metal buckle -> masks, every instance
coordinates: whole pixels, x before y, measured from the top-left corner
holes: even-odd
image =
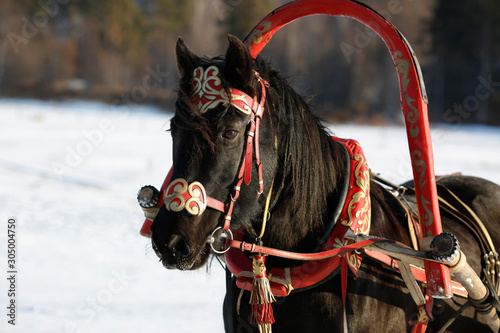
[[[230,246],[223,250],[219,250],[215,249],[213,245],[216,241],[215,236],[216,232],[220,229],[222,229],[221,236],[222,239],[222,235],[227,235],[223,238],[226,238],[225,242],[227,243],[227,240],[231,241],[234,239],[232,233],[230,229],[225,230],[220,226],[219,226],[212,232],[211,236],[208,237],[207,242],[209,244],[212,251],[217,254],[223,254],[227,252],[230,248]]]

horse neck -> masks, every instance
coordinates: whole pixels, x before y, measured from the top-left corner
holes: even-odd
[[[279,196],[276,203],[271,212],[271,219],[264,238],[264,242],[271,246],[289,250],[306,251],[312,251],[317,250],[319,238],[323,236],[325,226],[329,221],[338,202],[337,185],[343,182],[345,171],[345,153],[343,147],[332,140],[319,121],[309,110],[307,104],[286,85],[284,90],[280,93],[285,102],[280,105],[280,110],[270,110],[275,116],[272,122],[277,125],[278,145],[278,166],[275,178],[275,185],[276,189],[272,195]],[[276,119],[285,116],[286,120]]]

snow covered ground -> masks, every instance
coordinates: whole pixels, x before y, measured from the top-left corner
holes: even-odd
[[[137,189],[146,184],[160,186],[170,166],[170,136],[166,131],[170,115],[148,108],[115,107],[102,104],[76,101],[63,103],[0,99],[0,265],[3,274],[0,280],[0,332],[145,332],[149,331],[172,332],[223,332],[221,307],[224,293],[224,271],[216,261],[209,269],[192,272],[167,271],[159,263],[146,238],[141,237],[138,232],[144,219],[135,199]],[[500,184],[500,128],[480,126],[440,127],[433,130],[437,175],[458,171],[488,178]],[[373,127],[349,125],[338,125],[330,127],[337,136],[354,138],[361,142],[371,168],[394,182],[411,179],[405,132],[402,127]],[[17,228],[16,326],[8,324],[7,226],[10,217],[15,219]]]

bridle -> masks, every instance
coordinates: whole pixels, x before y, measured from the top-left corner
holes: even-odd
[[[220,254],[226,252],[229,248],[222,251],[215,249],[213,245],[214,236],[220,229],[227,238],[232,239],[232,233],[230,229],[231,218],[235,203],[239,197],[242,184],[250,185],[251,179],[253,156],[255,151],[255,163],[258,171],[259,183],[258,199],[264,190],[264,184],[262,172],[262,164],[260,156],[259,141],[260,124],[264,110],[264,106],[266,99],[266,88],[270,85],[254,70],[254,74],[261,86],[261,96],[259,101],[257,93],[253,98],[239,89],[231,88],[226,92],[221,83],[218,67],[213,65],[206,68],[199,66],[193,72],[191,99],[193,103],[197,108],[200,115],[222,104],[224,106],[230,105],[234,107],[240,112],[246,115],[250,115],[249,127],[246,133],[244,152],[240,163],[239,170],[232,189],[225,203],[208,196],[202,184],[196,181],[189,184],[185,179],[179,178],[171,181],[164,194],[164,203],[167,210],[177,212],[184,211],[193,216],[202,215],[207,207],[224,213],[224,223],[215,229],[209,239],[209,243],[213,251]]]

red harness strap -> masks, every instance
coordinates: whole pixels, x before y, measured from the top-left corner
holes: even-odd
[[[302,253],[286,251],[245,242],[240,240],[236,240],[236,239],[229,241],[229,246],[244,251],[248,251],[254,253],[261,253],[265,254],[289,259],[305,261],[318,260],[322,260],[339,256],[352,251],[360,249],[373,244],[379,241],[385,241],[388,239],[380,238],[371,238],[366,240],[365,240],[329,250],[313,253]]]
[[[251,179],[253,155],[253,150],[255,150],[256,162],[259,178],[259,191],[257,197],[258,200],[264,189],[262,170],[262,164],[260,159],[259,136],[260,121],[263,113],[266,95],[266,86],[269,84],[255,72],[256,77],[260,83],[261,89],[260,103],[257,96],[252,98],[243,92],[236,89],[231,89],[231,102],[239,111],[243,108],[250,110],[250,127],[246,133],[247,137],[246,142],[244,156],[241,162],[236,184],[233,189],[233,193],[231,194],[227,204],[227,209],[224,223],[223,230],[228,230],[230,226],[232,212],[235,203],[239,196],[243,179],[246,185],[250,184]]]
[[[371,250],[363,249],[363,253],[371,258],[384,264],[386,267],[395,271],[399,271],[399,268],[397,262],[387,255],[376,251]],[[411,270],[413,275],[418,282],[426,283],[426,276],[424,268],[411,265]],[[462,297],[467,298],[468,296],[467,290],[459,283],[455,281],[450,282],[452,286],[452,290],[454,294]]]

